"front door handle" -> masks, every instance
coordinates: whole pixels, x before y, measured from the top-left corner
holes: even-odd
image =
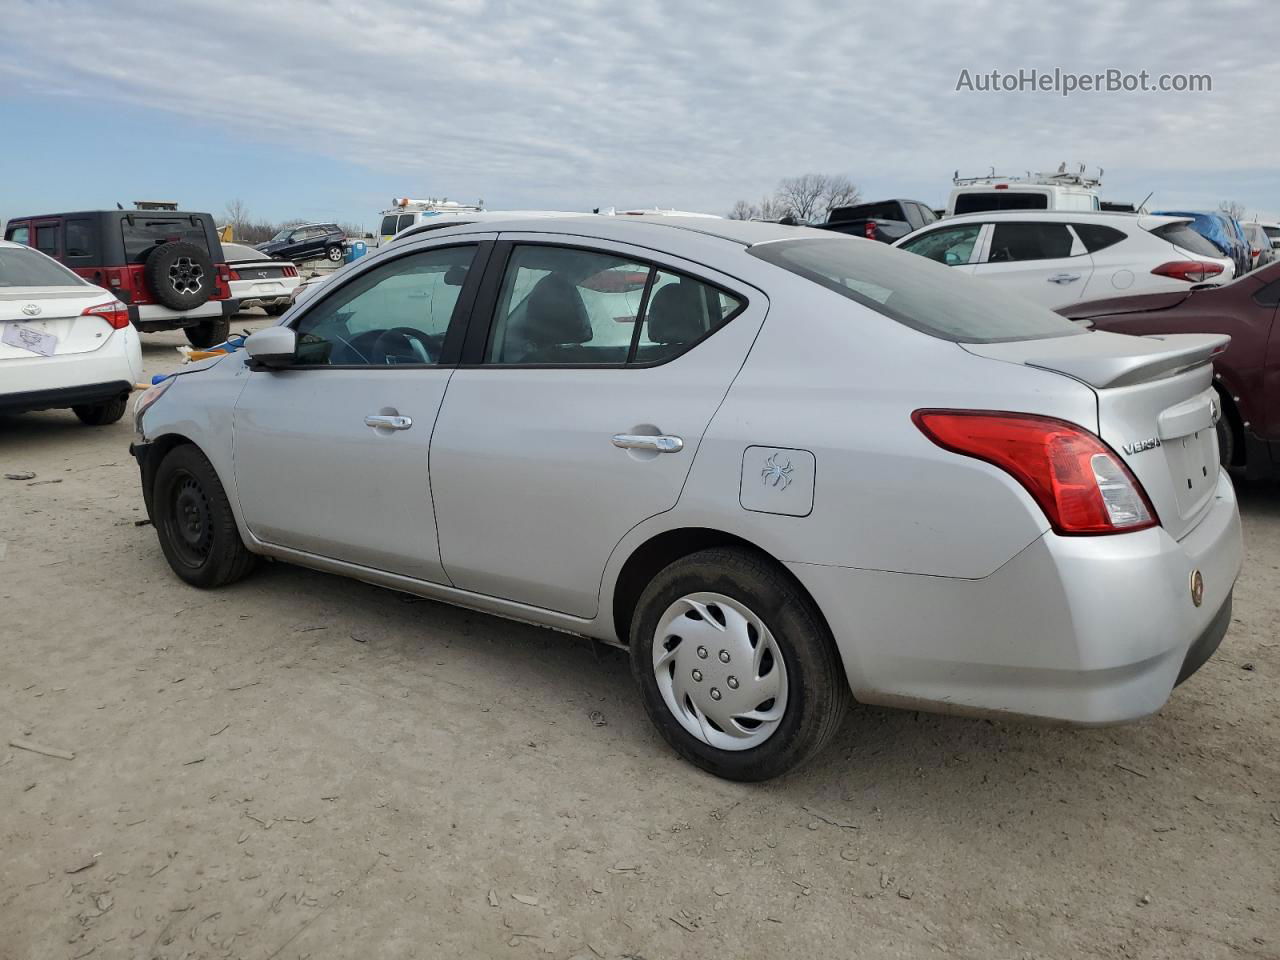
[[[1077,274],[1071,274],[1063,273],[1049,277],[1047,281],[1061,285],[1073,282],[1080,279],[1081,275]]]
[[[370,415],[365,417],[364,422],[366,426],[383,429],[398,430],[406,430],[413,426],[413,420],[408,416],[392,415]]]
[[[683,439],[677,436],[664,436],[619,434],[612,437],[612,442],[614,446],[625,449],[634,449],[650,451],[661,453],[675,453],[683,450]]]

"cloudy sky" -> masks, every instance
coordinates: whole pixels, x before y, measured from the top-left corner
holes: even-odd
[[[727,0],[540,0],[256,0],[61,0],[4,0],[0,32],[1,216],[161,198],[216,212],[238,197],[260,218],[342,219],[371,226],[393,195],[440,196],[506,209],[662,205],[724,214],[737,198],[758,199],[782,177],[811,171],[848,174],[870,199],[903,195],[942,205],[953,174],[1055,169],[1061,161],[1105,168],[1103,198],[1134,201],[1154,191],[1151,208],[1210,208],[1229,198],[1265,215],[1280,214],[1280,16],[1272,0],[1125,3],[1121,0],[869,4]],[[1211,74],[1211,93],[957,93],[959,75],[1019,69]]]

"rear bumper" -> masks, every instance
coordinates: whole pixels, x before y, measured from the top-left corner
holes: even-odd
[[[127,305],[131,322],[135,328],[143,332],[153,332],[190,327],[214,319],[228,318],[234,316],[240,308],[240,301],[234,297],[224,300],[210,300],[189,311],[181,312],[158,304],[131,304]]]
[[[10,413],[25,410],[56,409],[105,400],[130,391],[143,375],[140,341],[136,330],[127,327],[112,332],[96,350],[43,357],[34,355],[0,361],[0,409]]]
[[[130,381],[111,381],[15,393],[0,394],[0,413],[15,413],[54,409],[63,409],[75,406],[104,402],[128,395],[134,389]]]
[[[1229,477],[1221,472],[1210,512],[1179,542],[1161,528],[1108,537],[1062,537],[1047,533],[985,579],[965,580],[802,564],[787,564],[815,597],[836,636],[853,693],[863,702],[954,712],[1014,714],[1088,724],[1123,722],[1153,713],[1165,703],[1174,685],[1192,674],[1215,651],[1229,625],[1231,594],[1244,556],[1238,512]],[[1192,602],[1191,579],[1198,569],[1205,585],[1200,606]]]

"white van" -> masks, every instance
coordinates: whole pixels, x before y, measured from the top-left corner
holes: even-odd
[[[483,210],[479,205],[462,204],[452,201],[431,199],[423,200],[402,197],[393,199],[391,208],[380,212],[380,223],[372,246],[380,246],[388,242],[398,233],[410,227],[443,215],[473,213]]]
[[[1024,178],[995,176],[968,178],[953,177],[954,187],[949,196],[944,216],[1008,210],[1095,211],[1102,209],[1097,190],[1101,183],[1100,178],[1062,172],[1053,174],[1035,173]]]

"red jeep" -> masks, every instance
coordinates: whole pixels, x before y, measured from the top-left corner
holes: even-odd
[[[127,306],[132,324],[142,333],[182,328],[193,347],[208,347],[227,339],[231,317],[238,311],[239,301],[231,297],[229,271],[211,214],[173,211],[115,210],[40,215],[10,218],[3,238],[31,246],[57,260],[87,280],[109,290]]]

